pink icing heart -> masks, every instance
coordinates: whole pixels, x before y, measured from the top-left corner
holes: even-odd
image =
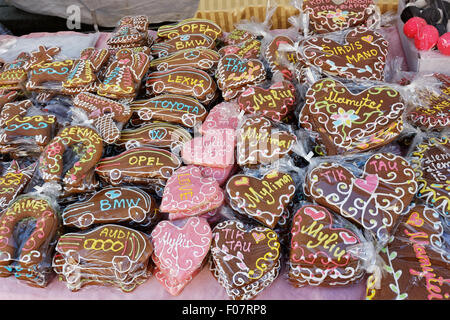
[[[407,221],[407,224],[417,227],[422,227],[424,223],[424,220],[421,218],[420,217],[419,213],[415,212],[413,212],[410,216]]]
[[[378,186],[378,176],[375,174],[368,174],[365,179],[363,179],[359,178],[355,179],[355,184],[360,188],[368,192],[369,193],[373,193],[376,189]]]
[[[325,218],[326,217],[326,213],[322,211],[316,210],[314,208],[310,207],[306,207],[304,210],[305,214],[309,215],[312,219],[318,221],[316,220],[321,220]]]
[[[180,211],[173,213],[169,213],[169,220],[173,220],[182,219],[189,217],[197,216],[202,215],[220,207],[223,203],[225,198],[223,190],[219,189],[221,190],[216,194],[215,198],[199,207],[194,209],[184,211]]]
[[[154,271],[154,275],[155,277],[164,287],[171,295],[176,296],[180,294],[183,290],[201,270],[201,268],[198,269],[194,271],[192,275],[185,279],[181,282],[179,282],[174,279],[167,276],[165,272],[167,270],[161,271],[160,267],[155,267]],[[156,260],[158,258],[152,257]]]
[[[212,178],[204,177],[198,167],[191,165],[189,165],[176,170],[168,180],[164,189],[163,195],[160,207],[160,212],[171,213],[175,213],[187,211],[192,211],[196,209],[208,206],[215,200],[222,191],[217,181]],[[208,211],[213,208],[208,207],[203,209],[204,211],[196,211],[197,214]]]
[[[154,250],[154,262],[167,279],[173,282],[182,283],[190,279],[201,266],[209,251],[212,238],[212,232],[208,223],[205,219],[197,217],[191,217],[179,223],[185,222],[183,226],[178,226],[173,222],[165,220],[160,222],[151,233],[151,237]]]
[[[355,237],[350,235],[346,232],[343,231],[339,233],[340,237],[342,238],[345,244],[354,244],[358,242],[358,241]]]
[[[223,129],[219,130],[208,130],[204,136],[194,138],[183,145],[181,152],[181,156],[185,163],[205,166],[218,167],[227,167],[234,164],[235,161],[234,156],[234,151],[236,142],[235,131],[231,129]]]
[[[211,109],[211,110],[199,130],[202,135],[207,134],[208,130],[223,129],[229,129],[236,130],[238,125],[239,117],[239,107],[236,103],[226,102],[222,102]]]

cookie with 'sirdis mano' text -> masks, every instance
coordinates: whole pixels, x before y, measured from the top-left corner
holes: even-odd
[[[386,58],[388,50],[388,43],[380,33],[362,27],[358,27],[347,32],[343,44],[339,43],[325,36],[315,36],[305,40],[301,46],[301,55],[300,60],[304,60],[309,65],[320,69],[321,73],[330,76],[336,76],[351,80],[356,79],[382,81],[384,80],[384,71],[386,63]]]
[[[384,262],[382,276],[378,283],[374,275],[369,276],[367,281],[366,300],[449,300],[450,296],[450,257],[446,243],[445,227],[440,219],[439,213],[428,207],[420,205],[414,207],[404,216],[390,242],[379,252]]]
[[[214,276],[225,289],[228,296],[234,300],[248,300],[253,298],[272,283],[278,277],[280,266],[280,243],[276,232],[270,229],[265,227],[245,225],[241,222],[236,220],[226,220],[216,225],[213,230],[213,239],[211,245],[211,270]]]
[[[306,102],[299,115],[299,122],[300,126],[311,132],[316,138],[316,143],[323,145],[325,149],[326,155],[335,155],[367,151],[388,144],[399,136],[404,129],[403,116],[406,107],[400,94],[397,90],[385,85],[381,86],[373,86],[356,93],[351,92],[342,82],[329,78],[325,78],[314,83],[308,90],[306,94]]]
[[[289,267],[289,277],[291,282],[294,286],[299,287],[306,285],[315,285],[334,286],[345,285],[354,281],[364,275],[364,271],[361,267],[361,261],[352,252],[352,246],[356,246],[362,242],[354,231],[343,226],[338,226],[334,220],[332,215],[328,210],[321,206],[308,204],[301,207],[294,216],[292,225]]]
[[[417,184],[414,171],[410,164],[402,157],[389,153],[377,153],[367,159],[363,169],[356,175],[346,167],[336,162],[325,162],[321,163],[309,171],[305,180],[304,191],[307,198],[339,214],[357,224],[362,228],[370,232],[382,243],[390,237],[399,219],[412,201],[417,190]]]
[[[238,174],[231,177],[226,184],[226,192],[229,198],[229,202],[232,208],[240,213],[250,217],[270,228],[274,228],[281,216],[290,202],[296,190],[295,183],[291,175],[278,171],[274,170],[267,173],[261,178],[251,176],[243,174]]]
[[[442,214],[446,217],[450,217],[450,174],[449,170],[450,156],[450,140],[446,134],[439,138],[435,137],[431,137],[420,143],[412,153],[412,164],[417,176],[418,188],[417,197],[421,198],[426,204]]]
[[[162,221],[154,228],[151,234],[151,238],[154,249],[153,256],[153,260],[157,267],[159,274],[158,279],[172,295],[178,295],[197,273],[202,267],[209,252],[212,236],[211,228],[205,218],[191,217],[180,222]]]

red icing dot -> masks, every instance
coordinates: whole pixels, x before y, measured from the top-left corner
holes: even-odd
[[[447,32],[440,37],[437,43],[437,47],[440,52],[441,53],[445,55],[450,55],[450,32]]]
[[[429,50],[433,48],[436,44],[439,38],[439,33],[438,31],[434,26],[430,25],[425,25],[419,29],[414,39],[414,41],[415,45],[418,50]]]
[[[403,30],[405,35],[410,38],[414,38],[420,27],[427,25],[427,22],[422,18],[418,17],[414,17],[410,19],[404,24]]]

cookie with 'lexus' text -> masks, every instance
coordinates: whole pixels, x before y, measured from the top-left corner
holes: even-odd
[[[413,168],[403,157],[388,153],[376,153],[369,157],[365,162],[363,169],[353,168],[335,161],[325,161],[310,169],[306,176],[304,187],[304,192],[307,198],[343,216],[373,234],[380,243],[386,242],[398,224],[398,219],[404,214],[414,197],[418,186]]]

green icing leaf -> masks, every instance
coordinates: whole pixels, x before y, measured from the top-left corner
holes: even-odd
[[[399,271],[395,272],[394,277],[397,281],[398,280],[402,274],[402,270],[397,270]]]
[[[384,269],[388,272],[391,273],[393,273],[393,271],[392,267],[388,266],[389,265],[384,265]]]
[[[399,292],[398,287],[395,285],[391,283],[392,284],[389,284],[390,289],[395,293],[398,294]]]
[[[394,260],[397,256],[397,252],[395,251],[394,251],[390,253],[389,258],[390,260]]]
[[[403,300],[407,298],[408,296],[408,294],[407,293],[403,293],[397,296],[397,300]]]

